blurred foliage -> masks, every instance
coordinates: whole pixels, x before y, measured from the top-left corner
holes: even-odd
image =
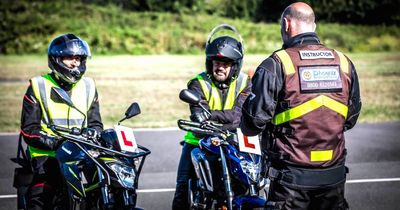
[[[1,0],[0,5],[0,54],[45,54],[49,42],[61,33],[73,33],[81,37],[89,43],[94,54],[198,54],[203,53],[205,39],[212,28],[221,23],[233,24],[242,34],[247,53],[269,53],[281,47],[279,23],[252,22],[250,19],[258,17],[255,11],[268,1],[217,0],[213,1],[203,0],[196,1],[192,0],[167,1],[157,0],[86,0],[79,2],[70,0],[62,1],[58,0],[48,1],[23,1]],[[319,23],[316,30],[324,43],[331,47],[340,49],[345,52],[400,51],[400,30],[398,26],[384,26],[343,25],[328,23]],[[275,20],[279,19],[282,6],[288,5],[289,1],[281,0],[275,2],[280,2],[277,8],[273,7],[275,13],[266,12],[265,16],[272,15]],[[321,5],[330,5],[329,1],[320,1]],[[366,1],[357,5],[364,6],[373,1]]]
[[[374,25],[400,25],[400,13],[398,8],[400,8],[400,0],[383,0],[379,1],[375,0],[305,0],[301,2],[308,3],[313,8],[318,22],[330,22],[351,24]],[[274,21],[278,21],[283,10],[290,4],[299,1],[293,0],[261,0],[256,14],[255,21],[265,21],[269,22]]]
[[[126,10],[137,11],[169,12],[176,13],[193,13],[204,12],[209,14],[232,18],[244,18],[248,20],[259,21],[274,22],[278,20],[282,11],[290,4],[299,1],[297,0],[249,0],[245,1],[241,0],[84,0],[85,3],[90,3],[102,5],[114,4]],[[304,0],[303,2],[310,4],[314,9],[318,19],[327,22],[349,23],[358,24],[387,24],[391,25],[400,23],[400,14],[398,11],[400,4],[400,0],[383,0],[379,1],[373,0]]]

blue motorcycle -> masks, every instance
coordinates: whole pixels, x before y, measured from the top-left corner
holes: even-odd
[[[54,209],[140,209],[136,207],[138,182],[140,173],[146,157],[151,152],[146,148],[139,145],[134,152],[128,152],[121,149],[116,131],[113,129],[104,130],[99,136],[93,130],[85,128],[77,128],[75,127],[71,129],[55,125],[49,125],[50,129],[64,140],[56,151],[56,158],[59,164],[62,176],[63,187],[56,190],[56,198],[53,202]],[[17,156],[14,161],[23,167],[21,168],[16,168],[14,178],[14,185],[17,189],[18,195],[18,209],[27,209],[27,203],[26,193],[32,179],[32,173],[29,163],[29,154],[25,153],[20,139]],[[57,99],[75,109],[75,107],[66,92],[58,88],[53,88],[52,93]],[[137,103],[133,103],[126,112],[124,118],[118,122],[118,126],[124,120],[132,117],[140,113],[140,109]]]
[[[189,179],[189,201],[191,209],[247,209],[262,208],[266,207],[267,203],[266,199],[258,194],[265,189],[267,181],[261,174],[264,161],[261,155],[243,152],[238,149],[237,136],[233,133],[221,129],[221,126],[210,121],[200,123],[182,120],[178,120],[178,125],[180,129],[206,136],[199,141],[199,148],[193,149],[191,153],[192,163],[195,169],[196,175],[196,180]],[[200,97],[195,93],[189,90],[182,90],[180,94],[180,99],[188,103],[198,105],[206,111],[200,102]]]

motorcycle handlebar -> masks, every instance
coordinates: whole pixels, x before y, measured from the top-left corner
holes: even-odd
[[[64,132],[70,134],[76,135],[80,135],[81,133],[81,129],[77,128],[78,127],[68,128],[56,125],[49,125],[48,127],[53,131],[57,133],[57,132]],[[60,133],[58,134],[61,135]]]
[[[204,123],[200,123],[191,121],[188,121],[180,119],[177,123],[179,128],[183,130],[199,134],[208,135],[219,135],[223,134],[226,135],[227,133],[220,128],[218,127],[220,126],[212,122],[208,121]]]
[[[80,129],[75,127],[71,129],[60,126],[54,125],[50,125],[49,128],[54,131],[57,132],[65,132],[69,134],[66,134],[58,133],[59,136],[69,140],[73,142],[75,142],[88,145],[92,147],[96,148],[119,155],[131,158],[135,158],[143,156],[146,156],[152,152],[146,148],[141,146],[137,146],[143,151],[141,151],[137,153],[125,153],[113,150],[93,143],[89,141],[87,141],[87,138],[80,135]]]
[[[67,128],[60,126],[54,125],[50,125],[50,128],[53,130],[54,129],[58,131],[69,133],[73,132],[72,131],[72,129]]]

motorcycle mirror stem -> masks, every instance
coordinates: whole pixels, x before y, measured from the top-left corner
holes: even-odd
[[[81,128],[83,128],[85,124],[86,118],[86,114],[85,114],[74,105],[70,97],[65,90],[62,89],[58,87],[52,87],[51,89],[50,98],[57,103],[63,103],[76,110],[84,116],[84,119],[82,123]]]
[[[208,114],[211,115],[211,114],[201,103],[202,100],[200,95],[192,90],[186,89],[184,89],[180,91],[179,97],[180,99],[185,102],[193,105],[197,105],[201,107],[203,111],[204,111]]]
[[[134,102],[130,105],[130,106],[125,113],[125,117],[118,122],[118,124],[119,126],[121,122],[125,120],[133,117],[141,113],[140,107],[138,103]]]

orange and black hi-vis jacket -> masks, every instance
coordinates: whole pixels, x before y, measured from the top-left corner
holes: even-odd
[[[297,165],[309,167],[328,167],[335,164],[345,158],[345,145],[343,131],[348,112],[348,107],[349,95],[351,84],[350,64],[347,59],[341,52],[327,48],[320,44],[315,44],[311,45],[299,45],[275,52],[273,56],[277,61],[281,63],[283,74],[283,93],[279,100],[275,114],[272,120],[274,127],[274,150],[282,153],[290,157],[289,162]]]

